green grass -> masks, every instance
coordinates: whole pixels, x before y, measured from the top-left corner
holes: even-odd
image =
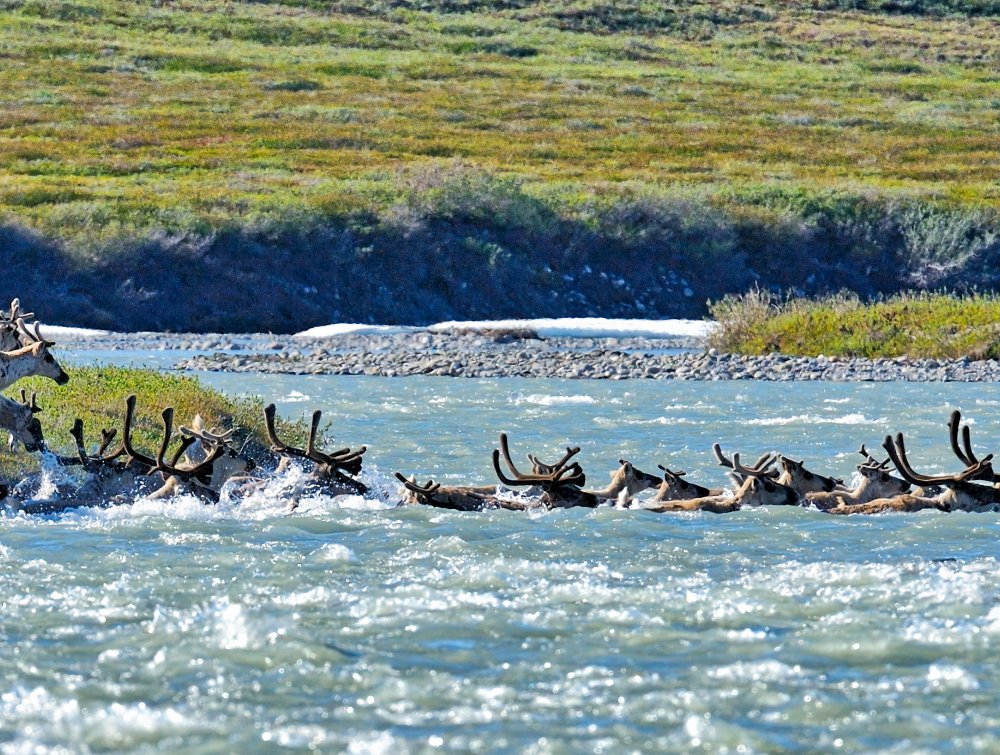
[[[20,389],[37,392],[37,401],[43,411],[38,415],[49,448],[63,455],[75,455],[75,446],[69,432],[76,418],[82,418],[89,450],[100,440],[100,430],[115,428],[119,432],[113,447],[120,444],[126,396],[137,395],[137,412],[133,427],[133,444],[153,456],[163,438],[160,413],[166,406],[175,408],[174,431],[180,424],[188,424],[196,413],[201,413],[208,427],[237,428],[233,441],[240,447],[245,441],[253,452],[269,446],[264,430],[262,401],[255,399],[234,400],[190,377],[132,368],[104,367],[84,367],[67,370],[72,379],[64,386],[58,386],[51,380],[35,378],[20,381],[3,393],[19,400]],[[12,456],[5,446],[0,452],[0,477],[14,477],[37,468],[37,458],[22,452]],[[289,423],[278,419],[278,432],[298,442],[304,438],[306,427],[302,422]]]
[[[817,300],[792,299],[782,303],[759,291],[717,302],[712,309],[721,327],[711,336],[710,345],[722,350],[750,354],[778,352],[794,355],[816,356],[821,354],[830,356],[955,358],[1000,359],[1000,296],[994,294],[962,296],[942,294],[901,295],[865,305],[855,297],[844,295]]]
[[[399,173],[460,161],[524,180],[525,191],[569,208],[625,193],[695,187],[714,201],[749,204],[764,194],[871,194],[996,208],[1000,202],[1000,97],[997,93],[1000,34],[997,2],[800,1],[659,3],[611,0],[236,3],[216,0],[153,4],[118,1],[0,0],[0,214],[71,245],[83,259],[120,238],[206,233],[313,213],[323,216],[383,212],[401,199],[406,186]]]

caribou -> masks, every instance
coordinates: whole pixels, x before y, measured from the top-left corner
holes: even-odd
[[[629,461],[619,460],[619,468],[612,472],[610,484],[602,489],[582,489],[587,478],[578,463],[569,464],[569,460],[579,452],[580,448],[570,448],[555,465],[543,465],[532,456],[533,467],[541,471],[524,474],[518,471],[511,457],[506,433],[501,433],[499,447],[493,451],[492,460],[495,472],[502,483],[512,488],[540,486],[542,493],[540,501],[548,508],[595,507],[613,500],[621,507],[627,506],[636,493],[659,486],[661,479],[636,468]],[[509,470],[510,476],[500,466],[501,457]]]
[[[840,506],[865,504],[876,499],[892,497],[909,493],[912,487],[910,483],[892,475],[888,470],[892,460],[888,458],[880,462],[871,456],[862,443],[860,450],[861,455],[865,458],[865,462],[857,466],[859,479],[855,487],[847,491],[839,490],[808,492],[805,496],[806,502],[824,510]]]
[[[415,477],[406,477],[398,471],[393,474],[403,485],[406,492],[400,502],[405,505],[417,504],[459,511],[480,511],[502,508],[520,510],[528,508],[530,504],[522,500],[500,496],[498,486],[443,486],[432,479],[421,485],[417,482]]]
[[[279,439],[275,426],[276,406],[272,403],[264,409],[266,433],[271,443],[271,450],[281,457],[278,466],[280,472],[295,460],[312,462],[307,489],[333,496],[347,494],[365,495],[369,488],[357,478],[362,469],[363,457],[367,450],[366,445],[354,450],[348,447],[332,452],[323,452],[316,448],[316,440],[323,412],[317,410],[313,412],[305,449],[293,446]]]
[[[37,402],[37,393],[32,393],[29,400],[26,395],[26,391],[21,390],[21,403],[0,395],[0,429],[9,431],[8,448],[11,452],[15,452],[19,444],[24,447],[27,452],[45,451],[45,442],[40,422],[36,415],[42,411]]]
[[[830,514],[872,514],[892,511],[911,512],[926,509],[937,509],[943,511],[970,511],[975,512],[1000,510],[1000,491],[994,483],[996,478],[991,464],[992,454],[980,459],[975,458],[969,446],[958,456],[968,462],[964,470],[955,474],[923,475],[914,470],[908,459],[903,433],[897,433],[894,439],[891,435],[885,436],[883,446],[903,479],[920,490],[911,493],[876,499],[863,503],[842,505],[829,509]],[[935,495],[928,495],[929,486],[940,486],[940,492]],[[976,484],[976,480],[989,482],[989,485]]]
[[[820,475],[805,468],[804,461],[797,461],[784,455],[779,455],[779,460],[782,470],[776,481],[781,484],[794,489],[802,496],[816,492],[828,492],[837,491],[848,492],[849,488],[844,485],[842,479]]]
[[[710,488],[681,479],[687,474],[683,471],[673,471],[661,465],[657,467],[663,471],[663,481],[656,493],[647,503],[663,503],[669,501],[686,500],[723,495],[725,491],[720,488]]]
[[[22,347],[9,351],[0,351],[0,390],[7,388],[21,378],[33,376],[40,376],[52,379],[59,385],[64,385],[69,381],[69,377],[48,350],[55,343],[42,339],[38,323],[34,324],[33,332],[29,332],[20,317],[17,321],[17,326],[24,339]]]
[[[734,453],[732,460],[726,459],[727,464],[743,482],[735,492],[712,495],[684,500],[667,501],[644,509],[658,513],[689,511],[707,511],[713,513],[728,513],[747,507],[770,505],[800,505],[802,499],[795,490],[774,480],[768,463],[759,460],[752,468],[741,465],[739,453]]]

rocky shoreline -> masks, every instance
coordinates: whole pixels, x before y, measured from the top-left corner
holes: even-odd
[[[423,375],[472,378],[514,377],[624,380],[633,379],[688,380],[975,382],[1000,381],[1000,362],[994,360],[950,359],[795,357],[782,355],[748,356],[707,351],[698,339],[549,337],[545,339],[514,337],[507,333],[476,333],[416,331],[391,334],[346,334],[319,339],[261,334],[112,333],[84,338],[60,338],[58,347],[84,354],[96,351],[176,351],[201,352],[176,362],[177,370],[275,374],[403,376]]]
[[[175,366],[181,370],[320,375],[363,375],[393,377],[422,375],[473,378],[523,377],[527,378],[701,380],[924,382],[1000,382],[1000,361],[946,360],[895,358],[880,359],[735,355],[714,352],[689,341],[627,338],[608,339],[562,338],[505,340],[481,335],[419,332],[384,336],[343,336],[325,339],[271,339],[265,343],[219,343],[230,348],[183,359]],[[203,344],[187,343],[187,349]]]

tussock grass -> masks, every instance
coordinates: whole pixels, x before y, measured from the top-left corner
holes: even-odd
[[[232,3],[214,0],[151,5],[121,1],[4,0],[0,5],[0,85],[5,94],[0,113],[0,212],[53,238],[86,244],[109,234],[144,236],[183,216],[178,232],[252,224],[286,211],[360,204],[383,209],[398,198],[392,177],[401,166],[427,166],[458,157],[500,174],[520,176],[536,194],[555,187],[574,200],[598,198],[629,182],[660,188],[696,183],[719,191],[767,186],[783,190],[870,192],[997,206],[996,71],[1000,50],[997,3],[990,0],[862,0],[658,3],[627,0],[304,2]],[[110,222],[102,205],[114,204]]]
[[[208,427],[237,428],[233,442],[257,452],[270,446],[264,430],[263,403],[260,399],[233,399],[202,384],[195,378],[140,369],[112,367],[84,367],[67,369],[72,379],[64,386],[57,386],[50,380],[35,378],[20,381],[3,393],[19,401],[21,389],[38,393],[37,400],[43,411],[38,415],[49,447],[55,452],[75,457],[75,446],[69,432],[76,418],[83,419],[86,441],[96,446],[103,428],[119,430],[113,448],[120,444],[126,396],[137,395],[137,410],[133,435],[135,447],[153,455],[161,442],[163,426],[160,414],[167,405],[175,408],[175,434],[180,424],[189,424],[196,413],[201,413]],[[12,456],[4,445],[0,453],[0,477],[15,477],[37,468],[37,460],[23,451]],[[303,421],[288,423],[278,418],[278,432],[298,442],[305,438],[307,428]]]
[[[866,304],[854,296],[846,294],[816,300],[792,299],[781,302],[761,291],[752,291],[745,295],[725,298],[711,307],[720,327],[710,336],[710,345],[722,350],[748,354],[781,353],[809,356],[910,357],[1000,359],[1000,296],[991,293],[960,296],[941,293],[905,294]]]

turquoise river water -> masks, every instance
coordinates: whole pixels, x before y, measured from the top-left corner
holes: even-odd
[[[395,469],[452,483],[494,481],[489,457],[500,431],[508,431],[514,453],[556,458],[567,444],[578,445],[591,481],[599,484],[622,457],[654,473],[659,462],[713,485],[726,481],[708,451],[713,441],[752,458],[774,448],[849,478],[861,441],[876,450],[886,432],[905,431],[915,466],[931,472],[956,469],[944,426],[950,409],[959,406],[972,422],[973,440],[985,454],[1000,439],[1000,386],[951,384],[708,383],[206,375],[205,380],[229,392],[259,394],[293,417],[320,407],[332,422],[332,444],[369,446],[365,475],[381,496],[306,499],[288,514],[286,479],[246,503],[209,506],[186,499],[43,517],[1,517],[0,748],[4,752],[498,752],[997,752],[1000,748],[1000,515],[931,513],[842,518],[807,509],[769,508],[726,514],[663,515],[606,508],[534,514],[512,512],[458,513],[419,507],[393,508]]]

